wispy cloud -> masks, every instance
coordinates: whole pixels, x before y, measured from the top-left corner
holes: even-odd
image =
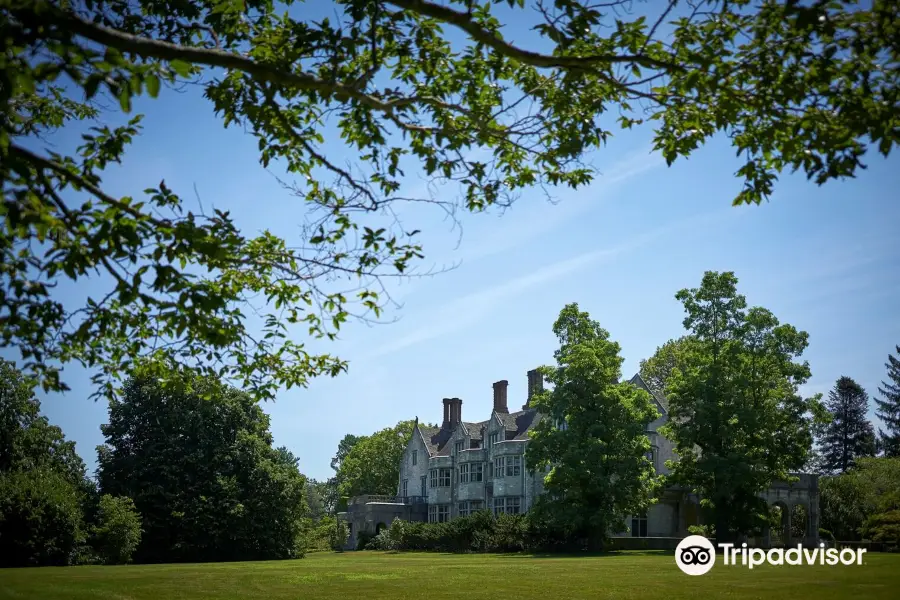
[[[667,234],[683,229],[694,227],[722,218],[726,213],[722,210],[677,221],[671,224],[634,237],[626,243],[611,248],[588,252],[549,265],[535,271],[455,299],[427,313],[426,317],[415,319],[421,325],[366,355],[367,360],[391,354],[417,344],[449,334],[476,323],[484,318],[507,298],[543,284],[559,279],[585,267],[615,258],[627,252],[644,246]]]
[[[429,314],[428,325],[419,328],[379,348],[367,357],[372,358],[393,353],[413,345],[448,334],[479,321],[485,316],[505,298],[542,284],[547,283],[606,258],[612,258],[621,252],[620,248],[585,253],[547,266],[534,272],[476,292],[468,294],[445,304]]]
[[[471,262],[501,253],[523,245],[541,236],[597,206],[606,197],[619,189],[619,185],[642,174],[665,164],[660,154],[652,152],[652,146],[648,145],[639,150],[629,154],[606,169],[602,169],[594,182],[587,187],[566,195],[558,205],[548,209],[543,203],[530,209],[520,201],[513,209],[498,217],[499,226],[461,240],[460,249],[434,259],[434,265],[441,266]],[[421,281],[407,282],[401,287],[391,290],[392,301],[400,303],[421,287]],[[428,193],[426,184],[422,183],[413,190],[420,195]],[[483,219],[487,215],[477,215]]]
[[[653,153],[649,145],[640,150],[630,154],[603,170],[591,185],[574,193],[567,193],[561,196],[559,205],[548,211],[546,206],[537,206],[530,211],[519,202],[511,211],[501,216],[503,235],[482,236],[473,240],[467,240],[461,252],[455,254],[453,258],[466,262],[501,253],[522,245],[552,230],[597,206],[597,204],[611,193],[618,190],[619,185],[641,174],[665,164],[659,153]]]

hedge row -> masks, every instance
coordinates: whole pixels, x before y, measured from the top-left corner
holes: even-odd
[[[409,522],[397,519],[377,536],[361,541],[360,548],[379,550],[457,552],[579,551],[590,547],[587,540],[557,531],[550,525],[530,515],[510,515],[502,514],[496,517],[486,510],[468,516],[456,518],[449,522],[437,523]]]

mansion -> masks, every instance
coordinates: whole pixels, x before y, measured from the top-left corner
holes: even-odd
[[[377,534],[396,518],[412,521],[442,522],[488,508],[495,514],[527,512],[543,490],[544,472],[529,472],[525,467],[525,453],[531,429],[545,417],[529,405],[532,397],[543,390],[543,378],[537,370],[528,371],[528,395],[520,410],[510,412],[507,397],[508,381],[493,383],[493,409],[487,421],[463,421],[461,398],[443,399],[443,421],[439,428],[421,426],[417,417],[412,436],[402,456],[396,496],[362,496],[350,499],[346,511],[338,514],[347,524],[349,533],[347,548],[355,550],[359,533]],[[818,544],[818,481],[816,476],[803,474],[792,484],[778,482],[763,494],[769,504],[782,508],[782,531],[769,533],[759,543],[767,546],[773,543],[773,533],[780,543]],[[687,490],[669,486],[646,514],[630,515],[628,530],[616,533],[613,537],[664,538],[668,543],[656,546],[674,548],[678,540],[688,535],[688,527],[700,524],[699,498]],[[668,419],[668,408],[665,399],[654,393],[637,373],[629,382],[651,393],[660,416],[646,427],[645,432],[651,443],[649,458],[658,473],[667,474],[666,460],[676,459],[673,444],[657,432]]]

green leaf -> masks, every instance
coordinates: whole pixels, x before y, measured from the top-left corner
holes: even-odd
[[[160,81],[158,77],[154,74],[149,74],[145,79],[145,85],[146,85],[148,94],[153,98],[155,98],[158,96],[160,88]]]

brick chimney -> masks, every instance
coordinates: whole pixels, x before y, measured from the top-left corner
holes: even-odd
[[[443,419],[442,428],[446,427],[450,424],[450,420],[451,406],[452,400],[448,398],[443,398],[443,404],[444,412]]]
[[[451,426],[458,424],[461,420],[461,412],[462,400],[458,398],[451,398],[449,406],[449,422]]]
[[[523,406],[523,410],[529,408],[532,398],[543,391],[543,377],[537,369],[534,369],[527,372],[528,384],[527,400],[525,405]]]
[[[508,413],[507,398],[508,380],[501,380],[493,384],[493,410],[499,413]]]

